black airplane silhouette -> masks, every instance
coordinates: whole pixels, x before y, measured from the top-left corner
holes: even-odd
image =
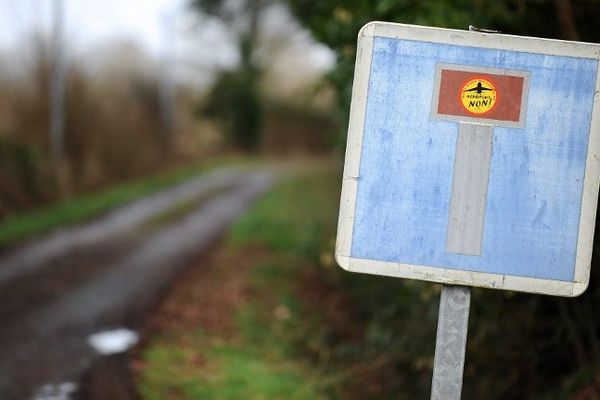
[[[481,94],[483,90],[484,91],[490,91],[494,89],[483,87],[482,86],[481,82],[478,82],[476,87],[469,89],[463,90],[466,92],[472,92],[476,91],[478,93],[476,94]]]

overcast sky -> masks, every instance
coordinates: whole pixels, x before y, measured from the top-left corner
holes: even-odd
[[[85,59],[86,63],[93,62],[95,50],[113,42],[127,40],[136,42],[156,60],[166,53],[166,21],[170,17],[175,26],[176,48],[175,52],[178,64],[188,63],[194,64],[201,69],[210,70],[235,64],[237,57],[236,47],[228,36],[227,28],[214,22],[204,21],[200,24],[186,8],[189,0],[63,0],[66,12],[66,34],[70,55]],[[0,20],[2,24],[0,31],[0,50],[4,52],[22,49],[28,33],[35,31],[50,32],[52,17],[52,6],[55,0],[0,0]],[[272,30],[282,29],[285,35],[293,37],[289,45],[288,58],[298,53],[309,68],[324,70],[331,66],[334,60],[331,52],[323,46],[316,45],[305,32],[300,32],[300,28],[290,20],[289,14],[280,6],[280,10],[268,13],[267,21]]]
[[[87,46],[113,39],[128,38],[136,40],[153,53],[159,52],[161,44],[161,16],[168,13],[181,12],[185,4],[185,0],[64,0],[66,15],[66,30],[68,38],[76,47]],[[0,31],[0,44],[5,48],[22,39],[23,34],[39,28],[48,30],[51,22],[53,0],[0,0],[0,19],[3,25]]]

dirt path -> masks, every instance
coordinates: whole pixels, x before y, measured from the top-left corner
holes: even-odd
[[[88,344],[88,337],[95,332],[123,326],[134,327],[181,268],[207,250],[233,219],[276,180],[276,174],[262,170],[223,169],[197,178],[151,197],[129,205],[89,224],[61,231],[18,249],[0,261],[0,399],[29,399],[45,385],[70,391],[69,382],[77,382],[88,367],[100,357]],[[187,212],[183,215],[168,211],[184,207]],[[165,215],[170,215],[171,219],[164,222]]]

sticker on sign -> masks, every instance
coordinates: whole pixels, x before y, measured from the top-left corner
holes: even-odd
[[[360,30],[353,92],[336,249],[338,264],[350,271],[438,282],[564,296],[578,296],[588,287],[600,172],[600,112],[599,45],[374,22]]]

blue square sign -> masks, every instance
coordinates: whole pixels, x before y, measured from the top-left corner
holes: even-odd
[[[585,290],[589,281],[594,226],[598,193],[600,136],[599,73],[600,45],[441,29],[375,22],[362,28],[359,39],[335,258],[342,267],[351,271],[439,282],[574,297]]]

